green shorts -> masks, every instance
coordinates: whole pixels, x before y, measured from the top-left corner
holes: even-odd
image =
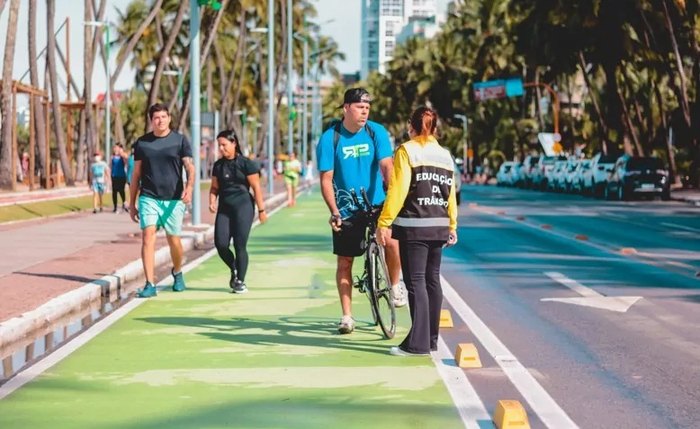
[[[140,223],[140,227],[142,230],[150,226],[156,226],[157,229],[164,228],[167,235],[180,236],[185,212],[185,204],[180,200],[160,200],[147,196],[139,196],[138,204]]]
[[[291,185],[295,187],[297,187],[299,182],[299,177],[298,175],[294,176],[285,175],[284,178],[285,183]]]

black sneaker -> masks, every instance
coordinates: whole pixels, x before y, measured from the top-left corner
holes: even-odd
[[[249,292],[245,283],[241,281],[236,279],[232,287],[232,293],[241,294]]]

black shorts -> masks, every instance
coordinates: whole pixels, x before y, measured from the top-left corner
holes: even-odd
[[[370,220],[365,217],[354,217],[343,221],[340,232],[333,232],[333,254],[340,256],[351,257],[357,257],[363,255],[367,246],[366,239],[366,231]],[[373,219],[376,220],[381,212],[381,206],[373,208]]]

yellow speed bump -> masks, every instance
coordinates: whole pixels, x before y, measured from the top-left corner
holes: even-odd
[[[499,400],[495,411],[493,421],[498,429],[529,429],[530,427],[526,411],[520,402],[516,400]]]
[[[455,361],[459,367],[464,368],[481,368],[482,366],[479,356],[478,352],[474,344],[470,343],[462,343],[458,344],[455,356]]]
[[[450,328],[454,327],[452,316],[450,311],[446,309],[442,309],[440,315],[439,328]]]

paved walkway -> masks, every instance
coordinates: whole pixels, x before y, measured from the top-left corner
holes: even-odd
[[[55,218],[48,218],[0,226],[0,322],[32,310],[56,297],[109,274],[133,261],[140,259],[140,231],[137,223],[132,222],[126,213],[115,214],[109,211],[95,215],[88,211]],[[214,216],[208,210],[208,191],[202,191],[202,223],[213,224]],[[54,193],[47,192],[38,196],[39,200],[64,195],[62,189]],[[276,193],[284,192],[283,184],[279,181],[275,185]],[[157,242],[157,248],[167,245],[162,235]]]
[[[215,254],[185,274],[189,289],[182,294],[164,290],[156,298],[134,302],[134,309],[87,344],[29,384],[0,401],[0,428],[46,427],[100,428],[341,428],[452,428],[465,427],[431,358],[394,358],[387,351],[405,336],[409,317],[405,309],[399,311],[399,327],[396,340],[385,340],[377,328],[369,324],[370,312],[366,298],[357,295],[354,306],[359,329],[352,335],[342,336],[335,333],[339,307],[334,281],[335,266],[325,208],[318,193],[303,196],[296,207],[283,209],[253,231],[249,247],[251,264],[247,282],[251,291],[243,296],[228,293],[228,270]]]

